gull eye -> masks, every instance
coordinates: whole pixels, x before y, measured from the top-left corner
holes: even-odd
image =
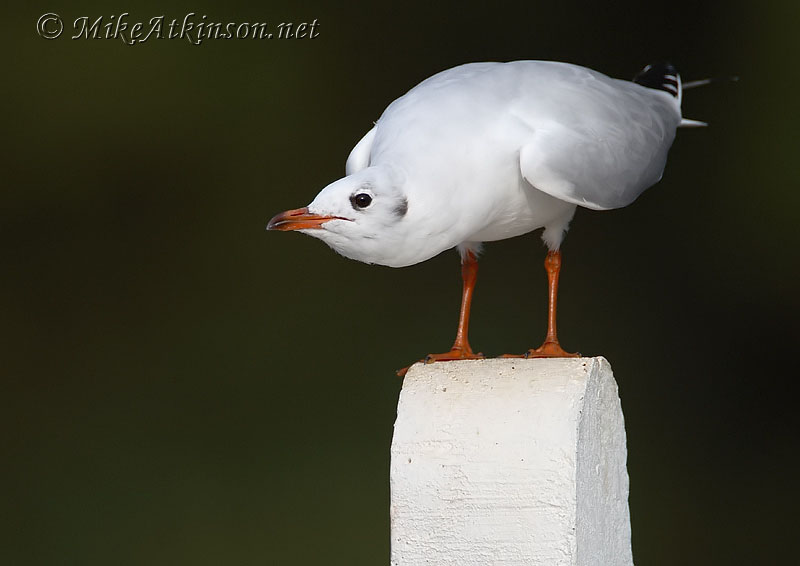
[[[353,195],[349,198],[354,209],[359,210],[367,207],[372,203],[372,198],[369,194],[363,193],[358,193],[360,194]]]

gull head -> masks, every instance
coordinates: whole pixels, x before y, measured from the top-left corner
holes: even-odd
[[[405,191],[406,176],[401,169],[388,165],[381,165],[366,168],[332,183],[323,189],[307,207],[286,211],[275,216],[268,223],[267,230],[298,231],[320,239],[343,256],[363,262],[398,267],[418,262],[409,260],[405,244],[410,234],[408,219],[409,201]]]

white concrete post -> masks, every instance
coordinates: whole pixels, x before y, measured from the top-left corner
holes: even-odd
[[[507,565],[632,566],[624,421],[616,384],[608,361],[600,357],[573,359],[495,359],[414,365],[407,373],[400,397],[391,453],[391,566],[444,565],[465,566]]]

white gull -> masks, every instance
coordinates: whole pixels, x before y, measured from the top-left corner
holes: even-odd
[[[704,125],[681,117],[682,80],[671,65],[649,65],[632,81],[618,80],[583,67],[559,62],[519,61],[507,63],[472,63],[446,70],[427,79],[390,104],[373,127],[352,150],[346,162],[346,176],[325,187],[307,207],[283,212],[269,221],[268,230],[296,230],[321,239],[340,254],[359,261],[395,267],[413,265],[454,247],[461,253],[464,284],[457,338],[452,349],[444,354],[429,354],[424,361],[479,358],[483,356],[472,351],[467,338],[471,299],[477,273],[477,256],[482,242],[507,239],[544,227],[542,237],[549,250],[545,262],[549,280],[548,332],[544,344],[523,356],[573,356],[560,347],[556,332],[556,297],[561,256],[559,248],[577,206],[603,211],[626,206],[661,178],[677,126]]]

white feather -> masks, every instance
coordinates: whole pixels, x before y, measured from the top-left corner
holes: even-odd
[[[356,145],[351,151],[347,159],[345,168],[347,176],[364,169],[369,166],[371,147],[376,134],[376,129],[374,126]]]
[[[447,70],[427,79],[388,106],[377,123],[353,149],[345,165],[348,176],[326,187],[307,208],[312,213],[339,217],[305,233],[324,240],[341,254],[361,261],[399,267],[421,262],[449,248],[476,249],[480,242],[511,238],[544,226],[543,238],[550,249],[558,249],[577,205],[600,210],[625,206],[660,179],[677,126],[681,123],[680,100],[666,92],[609,77],[583,67],[555,62],[520,61],[509,63],[473,63]],[[354,210],[350,199],[360,191],[369,191],[373,204],[362,210]]]

